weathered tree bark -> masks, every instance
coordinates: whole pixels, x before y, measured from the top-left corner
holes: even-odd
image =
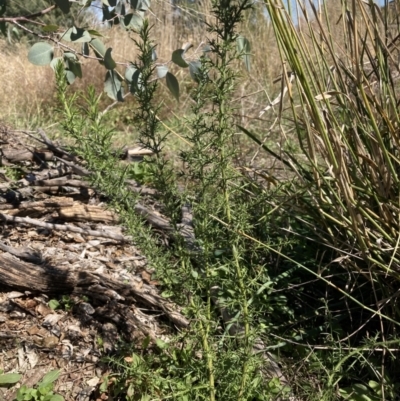
[[[61,207],[58,211],[59,217],[65,220],[79,221],[86,222],[93,222],[114,223],[118,222],[119,218],[116,214],[109,210],[105,210],[101,207],[92,205],[84,205],[76,202],[71,206],[65,207]]]
[[[4,158],[10,163],[17,163],[23,161],[36,161],[40,162],[53,160],[54,156],[53,152],[52,152],[47,149],[37,149],[31,150],[25,149],[7,148],[3,148],[2,151],[3,158]]]
[[[27,217],[20,217],[8,215],[9,214],[0,213],[0,221],[2,220],[9,223],[18,223],[27,224],[44,228],[51,230],[62,231],[68,231],[81,234],[86,235],[97,237],[107,238],[123,242],[131,242],[131,237],[125,237],[122,235],[111,232],[86,229],[70,225],[66,225],[49,223]]]
[[[175,325],[180,328],[188,327],[189,321],[180,313],[179,308],[157,294],[153,287],[142,283],[140,285],[123,283],[101,274],[82,271],[71,271],[69,268],[45,265],[37,265],[21,261],[7,254],[0,254],[0,284],[20,290],[33,292],[84,295],[88,296],[102,304],[117,303],[120,307],[135,304],[140,304],[155,311],[162,312]],[[146,330],[148,328],[140,328]]]

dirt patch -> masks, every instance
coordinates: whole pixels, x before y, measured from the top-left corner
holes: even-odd
[[[2,155],[0,174],[0,368],[4,373],[17,372],[24,375],[18,385],[0,389],[0,400],[13,401],[18,387],[23,384],[32,387],[50,370],[60,369],[61,373],[54,390],[68,400],[86,400],[99,398],[98,387],[108,368],[101,358],[116,352],[123,343],[141,341],[146,337],[168,341],[168,336],[178,327],[185,327],[188,323],[177,306],[162,298],[145,258],[119,223],[116,215],[108,209],[101,196],[82,179],[87,172],[70,154],[45,138],[41,148],[4,128],[0,131],[0,147]],[[140,205],[139,212],[153,221],[163,222],[162,217]],[[136,191],[140,187],[131,183]]]

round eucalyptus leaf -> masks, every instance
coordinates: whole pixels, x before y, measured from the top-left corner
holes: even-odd
[[[125,78],[130,84],[132,81],[133,75],[137,70],[137,68],[131,64],[127,67],[127,68],[125,72]]]
[[[88,57],[90,53],[89,50],[89,46],[88,42],[84,42],[83,44],[82,42],[82,48],[81,50],[84,57]]]
[[[63,56],[65,60],[77,60],[77,56],[72,52],[64,52]]]
[[[237,49],[239,53],[248,52],[250,51],[250,45],[249,41],[244,37],[245,36],[239,35],[236,40],[237,42]]]
[[[74,26],[74,27],[70,28],[62,35],[62,39],[66,41],[78,43],[86,42],[90,42],[92,39],[88,31],[78,27]]]
[[[249,54],[244,54],[242,57],[244,63],[247,71],[250,71],[251,67],[251,58]]]
[[[150,0],[130,0],[130,2],[131,8],[137,11],[147,11],[150,7]]]
[[[76,77],[82,78],[82,69],[79,60],[69,59],[68,62],[68,69],[72,72],[73,72]]]
[[[191,61],[189,64],[189,71],[192,78],[195,82],[199,83],[201,78],[201,62],[198,60],[194,60],[196,61]]]
[[[12,30],[13,36],[18,40],[20,40],[21,35],[19,31],[16,27],[13,27]]]
[[[132,77],[132,81],[130,85],[130,91],[133,95],[134,94],[140,90],[141,90],[143,86],[142,77],[140,70],[136,70],[133,74]]]
[[[104,44],[100,39],[96,38],[93,38],[89,43],[90,45],[93,49],[100,57],[104,57],[104,56],[106,52],[106,48]]]
[[[124,27],[128,30],[131,29],[137,32],[139,32],[142,27],[144,22],[143,17],[136,13],[129,13],[122,19]]]
[[[94,38],[89,42],[90,48],[91,46],[97,58],[100,58],[99,63],[103,65],[104,64],[104,60],[103,59],[106,52],[106,48],[104,44],[100,39],[96,38]]]
[[[175,76],[172,73],[168,72],[167,71],[166,78],[166,83],[168,88],[177,101],[179,101],[179,83]]]
[[[7,4],[6,0],[0,0],[0,17],[2,17],[5,13],[7,8]],[[1,21],[4,22],[5,24],[5,21]]]
[[[111,70],[115,69],[116,68],[116,64],[111,55],[112,49],[113,48],[108,48],[104,56],[104,65],[106,69]]]
[[[7,26],[5,21],[0,21],[0,31],[5,37],[7,33]],[[1,13],[0,15],[1,17]]]
[[[63,57],[66,65],[66,69],[71,71],[75,76],[76,77],[82,78],[82,73],[81,66],[77,57],[74,53],[70,52],[65,52]]]
[[[71,4],[70,4],[69,0],[54,0],[56,4],[60,9],[63,13],[67,14],[69,13]]]
[[[74,73],[70,70],[67,70],[66,68],[65,72],[65,76],[68,84],[71,85],[74,83],[76,77]]]
[[[104,85],[104,90],[107,94],[108,96],[114,100],[123,101],[123,89],[120,77],[119,76],[114,70],[110,70],[108,71],[107,71],[105,80]]]
[[[168,71],[168,67],[163,65],[159,66],[157,66],[156,69],[157,75],[159,79],[161,79],[165,77],[167,75]]]
[[[50,67],[55,71],[59,62],[64,63],[64,59],[61,57],[55,57],[57,58],[53,58],[50,64]]]
[[[28,53],[28,59],[32,64],[42,66],[50,64],[53,58],[54,50],[53,46],[45,42],[39,42],[34,44],[31,48]]]
[[[237,49],[239,53],[240,53],[246,68],[249,72],[250,68],[250,54],[251,50],[250,43],[247,38],[246,38],[241,35],[237,37]]]
[[[126,10],[124,2],[120,1],[122,2],[117,3],[117,4],[114,10],[115,13],[121,16],[124,16],[126,14]]]
[[[189,49],[193,47],[193,44],[189,42],[187,43],[186,43],[182,46],[183,54],[189,50]]]
[[[185,50],[183,49],[176,49],[172,54],[172,61],[179,66],[183,68],[187,68],[189,66],[186,62],[183,57],[183,55],[185,52]]]

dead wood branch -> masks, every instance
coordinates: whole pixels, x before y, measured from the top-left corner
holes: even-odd
[[[14,23],[14,24],[18,22],[21,23],[33,22],[33,20],[44,15],[48,13],[57,7],[56,5],[53,5],[49,7],[38,12],[30,14],[26,16],[12,17],[4,17],[0,18],[0,22],[7,22]]]
[[[163,217],[157,213],[152,211],[151,211],[139,203],[137,203],[134,208],[135,208],[135,212],[142,216],[152,227],[159,229],[168,234],[172,229],[172,228],[168,220]]]
[[[40,201],[26,202],[21,202],[17,208],[12,204],[7,203],[5,204],[0,204],[0,210],[7,210],[7,214],[11,216],[22,215],[28,213],[40,214],[47,213],[59,208],[72,206],[74,203],[73,199],[65,197],[53,197],[53,198]]]
[[[154,154],[151,150],[141,147],[137,147],[133,148],[128,148],[123,150],[122,157],[125,160],[133,162],[135,161],[139,161],[143,160],[144,156],[150,156]]]
[[[39,220],[34,219],[27,217],[19,217],[11,216],[6,214],[0,213],[0,219],[8,223],[23,223],[44,228],[51,230],[60,231],[68,231],[81,234],[86,235],[111,239],[122,242],[129,242],[132,240],[130,238],[115,233],[104,231],[98,231],[87,229],[85,229],[69,225],[63,225],[50,223],[46,223]]]
[[[100,307],[96,308],[96,315],[104,319],[104,316],[108,318],[114,323],[120,326],[125,326],[130,334],[134,334],[138,327],[145,337],[146,335],[154,342],[156,342],[157,338],[155,331],[148,322],[153,321],[153,316],[145,315],[137,308],[133,305],[127,306],[114,302]],[[130,340],[132,341],[137,340],[133,335]],[[151,322],[155,327],[157,326],[156,322]],[[110,343],[110,348],[112,348],[112,343]]]
[[[58,166],[53,166],[52,169],[47,169],[42,171],[29,174],[26,179],[31,182],[34,183],[37,181],[41,181],[48,180],[62,176],[73,173],[72,172],[72,168],[64,165],[65,164],[61,164]]]
[[[175,231],[174,227],[170,223],[168,219],[155,212],[149,210],[142,205],[138,203],[135,206],[135,212],[139,214],[154,228],[158,229],[162,231],[171,238],[176,239],[180,236],[182,237],[188,249],[194,251],[198,250],[196,244],[193,228],[194,227],[189,224],[187,219],[189,215],[184,210],[183,215],[183,223],[179,225]]]
[[[85,205],[76,202],[71,206],[65,207],[61,207],[58,211],[59,217],[68,220],[80,221],[84,222],[87,221],[94,222],[115,223],[119,221],[118,216],[114,213],[99,206]]]
[[[59,208],[66,207],[70,206],[74,204],[74,202],[71,198],[65,197],[52,197],[54,198],[46,199],[41,201],[31,202],[23,202],[19,205],[19,209],[28,209],[41,207],[46,208]]]
[[[65,160],[56,156],[54,158],[62,163],[63,163],[68,166],[71,167],[74,172],[75,173],[82,176],[87,176],[91,175],[91,172],[83,167],[73,162]]]
[[[4,243],[0,241],[0,249],[13,255],[32,263],[40,263],[42,260],[41,255],[34,251],[29,249],[30,248],[16,248],[8,246]]]
[[[137,182],[134,180],[128,179],[130,180],[126,180],[125,182],[128,188],[133,191],[139,193],[143,195],[147,195],[154,196],[158,194],[156,190],[152,188],[146,187],[141,185]]]
[[[61,178],[57,178],[45,180],[38,180],[33,182],[34,186],[45,186],[49,187],[56,186],[65,186],[80,187],[84,187],[88,188],[89,187],[88,183],[85,182],[80,180],[69,179],[68,177],[63,177]]]
[[[112,279],[105,275],[83,271],[73,271],[64,267],[36,265],[18,260],[6,254],[0,254],[0,283],[23,291],[34,291],[47,293],[86,295],[105,303],[117,303],[121,305],[128,305],[138,302],[153,310],[163,312],[172,323],[181,328],[187,327],[190,323],[180,312],[177,306],[170,303],[156,293],[152,287],[141,282],[128,284]],[[135,319],[135,324],[139,321]]]
[[[52,151],[57,154],[61,154],[61,155],[69,160],[74,161],[78,160],[77,159],[76,157],[58,146],[53,143],[47,136],[44,131],[40,128],[39,127],[38,132],[42,139],[45,145]]]
[[[2,147],[2,156],[10,163],[18,163],[24,161],[38,161],[40,162],[53,160],[54,156],[53,152],[52,152],[47,149],[36,149],[31,150],[25,149],[17,149],[9,147]]]
[[[55,187],[57,186],[49,186],[51,187],[46,186],[40,187],[42,186],[38,186],[33,188],[36,190],[34,191],[44,193],[51,195],[68,195],[70,196],[75,195],[79,195],[86,199],[90,197],[90,193],[92,193],[95,191],[88,189],[84,188],[80,188],[69,186]]]

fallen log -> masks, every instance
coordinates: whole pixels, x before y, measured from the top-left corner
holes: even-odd
[[[12,216],[20,216],[29,215],[30,217],[35,216],[39,216],[53,211],[60,208],[65,207],[72,206],[74,203],[73,199],[65,197],[52,197],[54,198],[47,199],[40,201],[25,201],[18,204],[17,206],[13,204],[8,203],[0,204],[0,211],[6,211],[7,215]]]
[[[62,231],[68,231],[81,234],[86,235],[111,239],[118,241],[125,242],[131,242],[131,238],[122,236],[122,235],[111,232],[105,231],[100,231],[85,229],[70,225],[65,225],[50,223],[43,222],[39,220],[34,219],[27,217],[21,217],[11,216],[0,212],[0,220],[10,223],[23,223],[44,228],[51,230]]]
[[[119,309],[134,304],[140,304],[150,309],[163,314],[175,325],[180,328],[186,328],[190,323],[181,313],[178,307],[160,296],[156,292],[152,287],[143,283],[129,283],[121,282],[111,278],[104,274],[95,273],[84,271],[74,271],[65,267],[42,265],[37,265],[21,261],[7,254],[0,254],[0,284],[23,291],[53,294],[63,294],[86,295],[103,304],[117,304]],[[141,320],[130,314],[130,318],[138,326]],[[140,327],[144,333],[150,334],[148,327]],[[112,316],[108,318],[112,320]]]
[[[32,250],[28,248],[16,248],[9,246],[4,243],[0,241],[0,249],[24,260],[35,263],[40,263],[42,260],[41,255],[35,251]]]
[[[67,177],[63,177],[61,178],[56,178],[45,180],[37,180],[32,183],[36,186],[45,186],[49,187],[58,186],[66,186],[79,187],[83,187],[88,188],[89,184],[86,182],[80,180],[74,179],[70,179]]]
[[[54,156],[53,152],[52,152],[47,149],[36,149],[31,150],[27,149],[18,149],[10,147],[3,147],[2,150],[2,156],[10,163],[18,163],[24,161],[38,161],[40,162],[53,160]]]
[[[111,211],[98,206],[86,205],[75,202],[73,205],[59,208],[58,213],[59,217],[63,219],[68,220],[87,222],[93,222],[114,223],[118,222],[119,219],[117,215]]]

